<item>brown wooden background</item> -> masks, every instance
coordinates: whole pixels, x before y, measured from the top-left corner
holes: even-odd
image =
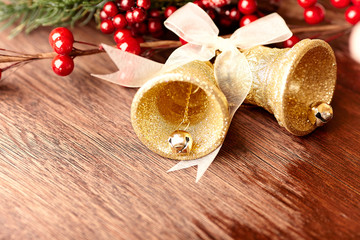
[[[215,161],[198,184],[194,183],[196,172],[194,168],[172,173],[165,172],[176,163],[151,152],[140,143],[132,129],[129,116],[131,101],[136,90],[128,89],[91,77],[88,73],[107,73],[117,70],[105,54],[75,59],[76,69],[70,77],[59,78],[52,72],[49,59],[25,65],[0,83],[0,239],[360,239],[360,65],[351,60],[347,54],[346,37],[334,44],[339,66],[337,87],[333,103],[335,117],[328,125],[305,137],[294,137],[279,126],[273,116],[259,108],[243,108],[236,114],[223,147]],[[30,35],[20,35],[11,41],[6,38],[8,31],[0,34],[1,47],[30,53],[52,51],[47,41],[50,28],[43,28]],[[91,26],[74,29],[75,38],[87,41],[111,43],[110,37],[102,35]]]

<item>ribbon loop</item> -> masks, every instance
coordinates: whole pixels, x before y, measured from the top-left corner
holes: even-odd
[[[214,65],[214,69],[215,77],[221,90],[226,97],[229,104],[230,120],[243,102],[248,94],[251,88],[252,82],[252,73],[250,67],[246,58],[241,52],[237,50],[235,51],[230,51],[222,52],[217,58]]]
[[[195,4],[191,3],[188,3],[181,8],[174,12],[164,23],[165,27],[172,31],[181,38],[190,43],[198,45],[204,45],[209,41],[213,41],[219,35],[219,30],[214,23],[207,13]]]
[[[292,32],[290,30],[287,26],[284,20],[280,15],[276,13],[272,13],[253,22],[247,25],[240,28],[234,32],[230,38],[233,40],[236,46],[242,49],[250,48],[255,46],[264,45],[281,42],[287,40],[292,36]]]

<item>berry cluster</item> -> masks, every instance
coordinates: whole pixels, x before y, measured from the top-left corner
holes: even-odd
[[[238,8],[241,13],[245,15],[240,19],[240,27],[244,26],[258,19],[258,17],[254,14],[257,10],[257,4],[255,0],[240,0],[238,3]]]
[[[298,4],[302,7],[304,8],[304,17],[305,21],[309,24],[317,24],[323,21],[325,16],[325,12],[324,8],[321,4],[317,3],[317,0],[298,0]],[[360,0],[332,0],[330,1],[333,6],[337,8],[342,8],[349,7],[348,8],[345,13],[345,19],[350,23],[354,25],[360,21]],[[353,6],[347,7],[351,4],[352,1]]]
[[[164,34],[163,21],[178,9],[174,6],[168,6],[162,11],[158,9],[150,9],[151,4],[150,0],[118,0],[116,1],[110,1],[105,3],[100,13],[101,22],[100,27],[101,31],[106,34],[111,34],[115,32],[114,39],[119,49],[136,54],[140,53],[140,43],[144,41],[142,37],[144,35],[149,34],[156,38],[160,37]],[[204,9],[211,18],[221,28],[235,29],[246,25],[256,20],[260,16],[264,16],[258,12],[256,0],[239,0],[237,5],[232,5],[230,0],[195,0],[193,3]],[[183,40],[183,44],[187,43]]]
[[[163,19],[160,11],[156,9],[149,10],[151,5],[150,0],[120,0],[116,1],[110,1],[105,3],[100,13],[101,22],[100,27],[101,31],[106,34],[111,34],[115,32],[114,39],[119,49],[139,55],[141,51],[140,47],[140,43],[144,42],[143,35],[150,34],[154,37],[159,37],[163,35],[163,30],[162,23]],[[169,17],[177,8],[173,6],[168,6],[163,13],[165,18]]]
[[[204,9],[212,19],[215,22],[221,27],[229,28],[233,26],[236,28],[244,26],[258,19],[258,15],[255,14],[258,12],[256,0],[239,0],[237,5],[232,5],[230,0],[197,0],[193,2]]]
[[[151,6],[150,0],[138,0],[135,5],[135,0],[121,0],[116,2],[112,1],[106,2],[103,7],[100,13],[100,17],[102,21],[100,27],[102,32],[106,34],[111,34],[117,29],[122,29],[129,25],[133,25],[142,23],[146,18],[146,12]]]
[[[57,54],[52,61],[52,68],[55,73],[61,76],[67,76],[73,71],[74,67],[74,63],[73,58],[69,56],[73,48],[74,38],[72,32],[66,28],[62,27],[59,27],[52,30],[49,36],[49,42],[52,47]]]

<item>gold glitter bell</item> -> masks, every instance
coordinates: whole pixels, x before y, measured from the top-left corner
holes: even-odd
[[[164,157],[180,160],[187,160],[200,158],[214,151],[223,141],[225,137],[230,123],[229,114],[228,103],[225,96],[217,86],[212,65],[208,62],[194,61],[175,69],[158,75],[145,83],[135,95],[131,108],[131,119],[134,130],[142,142],[151,150]]]
[[[140,140],[151,150],[165,157],[180,160],[188,160],[200,158],[210,153],[222,144],[230,124],[228,103],[225,96],[218,87],[214,75],[213,66],[208,62],[194,61],[175,69],[158,75],[145,83],[139,90],[134,98],[131,109],[131,119],[133,127]],[[301,136],[309,133],[332,118],[333,112],[330,104],[334,91],[336,79],[336,63],[334,54],[330,46],[322,40],[305,40],[300,42],[290,49],[276,49],[260,46],[243,51],[248,61],[253,77],[252,87],[244,103],[254,104],[262,107],[274,114],[280,125],[285,127],[290,133]]]
[[[290,133],[300,136],[305,135],[313,131],[318,126],[320,126],[332,119],[333,113],[330,103],[334,92],[336,80],[336,60],[332,49],[325,41],[304,39],[290,49],[279,49],[269,48],[261,46],[252,48],[243,52],[248,60],[253,76],[253,81],[252,88],[244,103],[253,104],[264,108],[275,116],[279,124],[287,129]]]

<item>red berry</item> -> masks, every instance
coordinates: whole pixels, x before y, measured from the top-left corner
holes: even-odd
[[[132,12],[133,21],[136,23],[138,23],[143,22],[146,18],[146,14],[144,10],[140,8],[135,8]]]
[[[174,6],[170,6],[166,8],[164,12],[165,19],[166,18],[167,18],[177,10],[178,9]]]
[[[120,8],[125,11],[127,11],[131,9],[134,5],[134,0],[121,0],[120,3]]]
[[[73,48],[73,42],[66,38],[58,38],[53,45],[53,48],[56,53],[64,55],[69,55],[71,52]]]
[[[201,8],[204,8],[204,6],[201,0],[195,0],[193,3],[197,5]]]
[[[258,19],[259,18],[255,15],[246,15],[242,17],[240,21],[240,27],[241,27],[245,26]]]
[[[220,12],[219,13],[221,17],[229,17],[230,15],[230,8],[227,6],[220,8]]]
[[[217,15],[216,11],[212,8],[210,8],[206,10],[206,12],[213,21],[214,21],[217,16]]]
[[[114,41],[117,43],[121,42],[123,39],[127,38],[131,38],[132,36],[131,31],[127,29],[120,29],[116,31],[114,35]]]
[[[151,5],[151,1],[149,0],[137,0],[137,6],[142,8],[146,10],[147,10],[149,9]]]
[[[349,23],[354,25],[360,21],[360,7],[355,6],[351,6],[346,10],[345,15],[346,21],[350,22]]]
[[[322,5],[321,4],[317,4],[313,6],[308,8],[305,8],[304,11],[304,17],[305,21],[309,24],[317,24],[323,21],[325,15],[325,11]]]
[[[134,38],[130,37],[125,39],[124,39],[120,42],[117,44],[117,48],[119,48],[121,50],[132,53],[138,55],[140,54],[141,50],[139,42]]]
[[[100,25],[100,29],[103,33],[108,34],[110,34],[114,32],[115,28],[113,24],[112,20],[108,19],[103,21],[102,21]]]
[[[316,4],[317,2],[317,0],[297,0],[299,5],[304,8],[307,8],[312,6]]]
[[[102,21],[108,19],[109,18],[107,14],[104,10],[101,10],[100,13],[100,18]]]
[[[131,32],[132,36],[134,36],[145,35],[147,32],[147,24],[146,24],[143,22],[139,23],[135,23],[135,24],[131,26]]]
[[[126,12],[125,16],[128,23],[130,24],[134,23],[134,19],[133,12],[129,10],[129,11]]]
[[[241,16],[241,15],[238,9],[234,7],[234,8],[231,9],[230,12],[229,18],[234,21],[239,21]]]
[[[144,38],[140,36],[139,36],[135,38],[138,42],[140,44],[145,42]]]
[[[229,17],[225,16],[221,16],[219,20],[219,24],[224,27],[230,27],[232,25],[232,21]]]
[[[149,19],[148,24],[148,29],[150,33],[154,33],[158,32],[162,30],[162,22],[158,19],[154,18],[156,19]]]
[[[238,4],[238,8],[241,13],[248,15],[254,13],[257,9],[257,4],[255,0],[239,0]]]
[[[74,68],[74,64],[73,60],[70,56],[66,55],[58,55],[54,57],[52,61],[52,68],[54,72],[58,75],[62,76],[66,76],[70,74],[73,70]]]
[[[64,27],[60,27],[53,29],[49,35],[49,42],[52,47],[56,41],[61,38],[62,39],[67,39],[68,41],[73,43],[74,42],[74,38],[72,32],[66,28]]]
[[[117,6],[114,1],[110,1],[106,3],[105,3],[103,7],[103,11],[106,13],[109,18],[111,18],[118,14],[118,10]]]
[[[294,46],[294,45],[300,41],[300,39],[296,36],[294,35],[287,40],[283,42],[283,47],[286,48],[290,48]]]
[[[224,6],[230,4],[231,0],[202,0],[202,5],[206,8],[219,8]]]
[[[212,8],[211,3],[211,1],[207,0],[201,0],[201,3],[203,7],[204,8],[209,9],[207,8]]]
[[[339,8],[343,8],[347,7],[350,3],[350,0],[331,0],[331,3],[334,7]]]
[[[121,14],[119,14],[115,16],[112,21],[113,21],[113,26],[117,29],[121,29],[126,27],[127,26],[127,22],[125,16]]]
[[[230,27],[232,24],[232,20],[230,18],[230,8],[227,6],[220,8],[219,19],[219,24],[224,27]]]
[[[360,0],[352,0],[353,5],[358,6],[360,6]]]
[[[156,18],[161,16],[161,14],[159,10],[153,9],[149,11],[149,16],[152,18]]]
[[[160,29],[159,31],[151,33],[152,37],[157,38],[161,38],[159,37],[163,36],[164,33],[163,29]]]

